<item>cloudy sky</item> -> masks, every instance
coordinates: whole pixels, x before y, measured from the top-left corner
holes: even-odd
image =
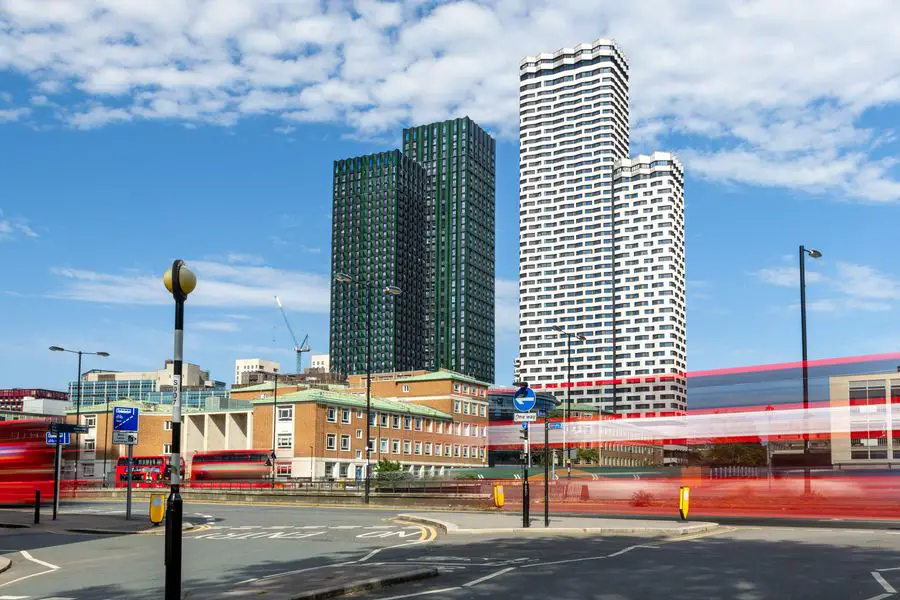
[[[825,256],[810,267],[810,351],[812,358],[897,351],[900,274],[894,251],[900,189],[895,124],[900,122],[900,12],[893,0],[803,1],[646,0],[642,2],[517,0],[475,2],[263,0],[0,0],[0,317],[6,340],[0,347],[0,386],[61,386],[74,377],[75,365],[45,349],[52,344],[112,353],[86,367],[153,369],[170,355],[172,311],[159,278],[174,257],[194,264],[201,282],[188,307],[187,357],[229,382],[236,357],[263,356],[291,365],[291,344],[271,296],[280,295],[298,332],[309,333],[313,351],[327,351],[331,160],[398,146],[401,127],[468,114],[498,139],[497,204],[498,314],[497,381],[509,383],[517,344],[517,68],[520,57],[602,38],[615,38],[631,62],[632,152],[675,150],[686,164],[689,366],[691,370],[798,359],[797,245],[820,247]]]

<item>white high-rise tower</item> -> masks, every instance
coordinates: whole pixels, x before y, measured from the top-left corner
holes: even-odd
[[[520,378],[538,388],[566,388],[567,337],[552,328],[560,327],[573,336],[571,347],[571,401],[588,402],[616,412],[675,412],[685,410],[683,373],[686,368],[685,327],[683,167],[673,155],[660,153],[628,159],[628,63],[613,40],[601,40],[522,59],[520,73]]]

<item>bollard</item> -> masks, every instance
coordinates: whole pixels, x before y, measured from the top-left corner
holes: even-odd
[[[36,488],[35,493],[34,518],[34,524],[40,524],[40,490]]]

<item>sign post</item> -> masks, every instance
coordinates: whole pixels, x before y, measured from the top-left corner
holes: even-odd
[[[53,520],[57,519],[59,509],[60,489],[62,461],[61,446],[70,444],[70,433],[88,433],[88,426],[55,422],[50,423],[49,430],[45,435],[45,443],[55,447],[53,513]]]
[[[61,451],[60,438],[57,434],[55,438],[55,450],[54,454],[55,458],[54,469],[54,488],[53,509],[52,520],[57,520],[59,508],[60,487],[61,457]]]
[[[113,416],[113,444],[127,444],[126,483],[126,512],[125,519],[130,521],[132,509],[133,463],[133,448],[137,440],[139,413],[139,408],[115,406]]]
[[[549,414],[545,413],[544,416],[544,516],[545,528],[549,527],[549,467],[550,459],[549,436]]]
[[[524,452],[522,456],[523,466],[523,527],[530,527],[530,489],[528,475],[528,470],[530,463],[529,429],[528,422],[536,420],[536,415],[530,412],[536,404],[536,396],[534,391],[529,387],[527,383],[523,383],[513,396],[514,409],[520,413],[527,413],[535,416],[516,415],[514,420],[523,422],[521,435],[523,439]]]

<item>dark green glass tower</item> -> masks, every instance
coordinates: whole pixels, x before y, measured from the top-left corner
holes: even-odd
[[[487,382],[494,382],[495,178],[495,140],[469,118],[465,117],[448,121],[405,129],[403,133],[403,153],[424,167],[427,178],[426,198],[426,260],[430,268],[426,268],[425,301],[425,357],[430,369],[450,369]]]
[[[366,373],[367,311],[371,310],[372,348],[372,373],[425,369],[423,340],[425,273],[421,267],[421,258],[425,251],[425,170],[398,150],[381,153],[335,161],[333,187],[331,318],[330,323],[330,356],[332,372],[346,375]],[[384,291],[387,286],[400,287],[400,296],[387,295]],[[338,281],[337,274],[347,274],[353,279],[350,283]]]

